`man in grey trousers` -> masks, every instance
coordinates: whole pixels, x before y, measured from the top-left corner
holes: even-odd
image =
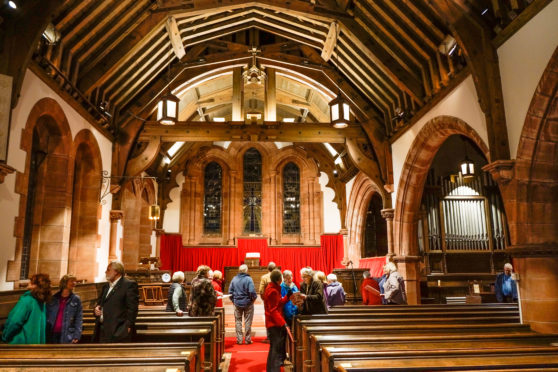
[[[239,273],[232,280],[229,287],[229,294],[231,295],[231,299],[235,307],[235,327],[237,340],[237,344],[242,344],[243,337],[242,326],[242,321],[244,316],[245,327],[244,340],[245,344],[251,344],[251,325],[254,313],[254,301],[256,300],[257,296],[252,278],[248,275],[248,266],[243,264],[239,268]]]

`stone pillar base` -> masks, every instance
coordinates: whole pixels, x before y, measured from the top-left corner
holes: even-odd
[[[397,263],[398,272],[404,277],[405,281],[407,300],[408,305],[415,305],[420,304],[421,295],[420,292],[420,271],[418,263],[421,257],[415,256],[395,256],[393,261]]]
[[[518,281],[519,297],[522,314],[523,322],[530,325],[533,330],[543,333],[558,333],[558,244],[543,244],[541,245],[533,245],[511,246],[507,251],[513,255],[514,272],[519,275]]]

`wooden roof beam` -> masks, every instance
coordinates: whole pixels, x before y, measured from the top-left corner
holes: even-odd
[[[175,18],[171,16],[167,18],[165,25],[171,43],[174,53],[179,60],[186,54],[185,49],[183,44],[178,26]]]
[[[359,124],[342,129],[333,128],[330,123],[306,123],[302,126],[293,123],[273,122],[266,122],[262,125],[258,124],[246,124],[242,122],[204,122],[194,121],[192,122],[179,122],[173,126],[162,126],[158,124],[146,124],[139,137],[138,141],[148,141],[152,138],[157,137],[163,142],[173,142],[180,141],[189,142],[212,141],[253,141],[274,142],[345,143],[347,137],[356,138],[365,136]]]

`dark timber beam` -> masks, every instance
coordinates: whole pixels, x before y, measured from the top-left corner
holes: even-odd
[[[13,77],[12,86],[11,108],[15,108],[28,64],[43,32],[57,10],[64,2],[63,0],[29,0],[18,2],[18,9],[6,11],[6,15],[3,12],[0,22],[0,73]],[[2,6],[8,8],[6,4]]]
[[[333,128],[330,123],[305,123],[304,125],[279,122],[264,122],[264,124],[246,124],[242,122],[179,122],[173,126],[165,126],[158,124],[146,124],[138,139],[142,143],[155,137],[160,138],[162,142],[174,142],[178,141],[191,142],[216,141],[252,141],[269,142],[332,143],[345,143],[347,137],[355,138],[364,137],[364,133],[359,125],[352,125],[343,129]]]
[[[503,99],[497,51],[493,45],[491,37],[492,33],[466,6],[464,2],[457,3],[453,0],[439,0],[426,2],[438,14],[440,18],[446,21],[458,43],[464,50],[473,75],[480,106],[485,115],[488,135],[490,155],[489,161],[504,160],[510,159],[510,154]]]

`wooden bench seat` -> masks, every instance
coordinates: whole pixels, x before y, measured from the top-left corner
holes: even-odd
[[[530,327],[526,325],[522,325],[514,323],[480,324],[424,324],[368,325],[364,324],[358,325],[342,325],[332,326],[322,322],[322,324],[316,325],[303,325],[302,330],[295,340],[295,351],[294,362],[297,372],[302,370],[303,361],[307,360],[311,360],[310,335],[317,334],[343,334],[348,335],[359,334],[363,334],[383,336],[388,336],[392,337],[398,335],[403,339],[412,336],[437,335],[443,337],[450,335],[465,333],[496,333],[501,334],[531,332]]]
[[[522,353],[558,352],[558,335],[553,336],[542,336],[529,338],[509,339],[505,336],[497,336],[493,339],[477,340],[468,339],[460,340],[441,340],[435,341],[429,340],[397,343],[387,342],[363,344],[327,345],[322,344],[321,351],[321,364],[316,359],[312,359],[312,363],[305,363],[305,371],[332,371],[335,361],[345,361],[364,358],[401,358],[416,357],[425,355],[434,356],[449,356],[474,354],[481,355],[507,352]]]
[[[214,319],[210,320],[200,320],[200,318],[182,318],[176,317],[171,321],[137,321],[135,325],[136,329],[136,333],[133,338],[135,342],[190,342],[199,340],[202,336],[205,339],[206,361],[212,364],[214,372],[216,371],[220,361],[220,357],[217,353],[216,330],[216,322]],[[83,326],[82,339],[85,342],[91,342],[94,330],[94,323],[88,322],[84,322]]]
[[[550,353],[530,354],[525,355],[520,353],[519,354],[507,353],[503,355],[498,354],[482,355],[473,355],[469,356],[461,355],[457,357],[446,356],[442,357],[424,356],[417,358],[387,359],[369,359],[345,361],[335,361],[333,371],[344,372],[369,372],[380,371],[384,372],[399,371],[435,371],[476,370],[474,371],[499,369],[509,371],[519,370],[523,371],[527,368],[538,371],[546,371],[548,367],[556,370],[558,367],[558,353],[554,352]]]
[[[148,359],[152,356],[172,356],[187,357],[186,364],[182,367],[187,371],[200,371],[207,367],[204,363],[204,340],[201,339],[197,342],[183,343],[145,343],[141,344],[133,343],[95,344],[90,345],[84,344],[57,344],[35,345],[4,345],[0,346],[0,365],[4,366],[2,360],[25,359],[47,359],[102,358],[109,359],[115,357],[135,358],[139,360]]]

